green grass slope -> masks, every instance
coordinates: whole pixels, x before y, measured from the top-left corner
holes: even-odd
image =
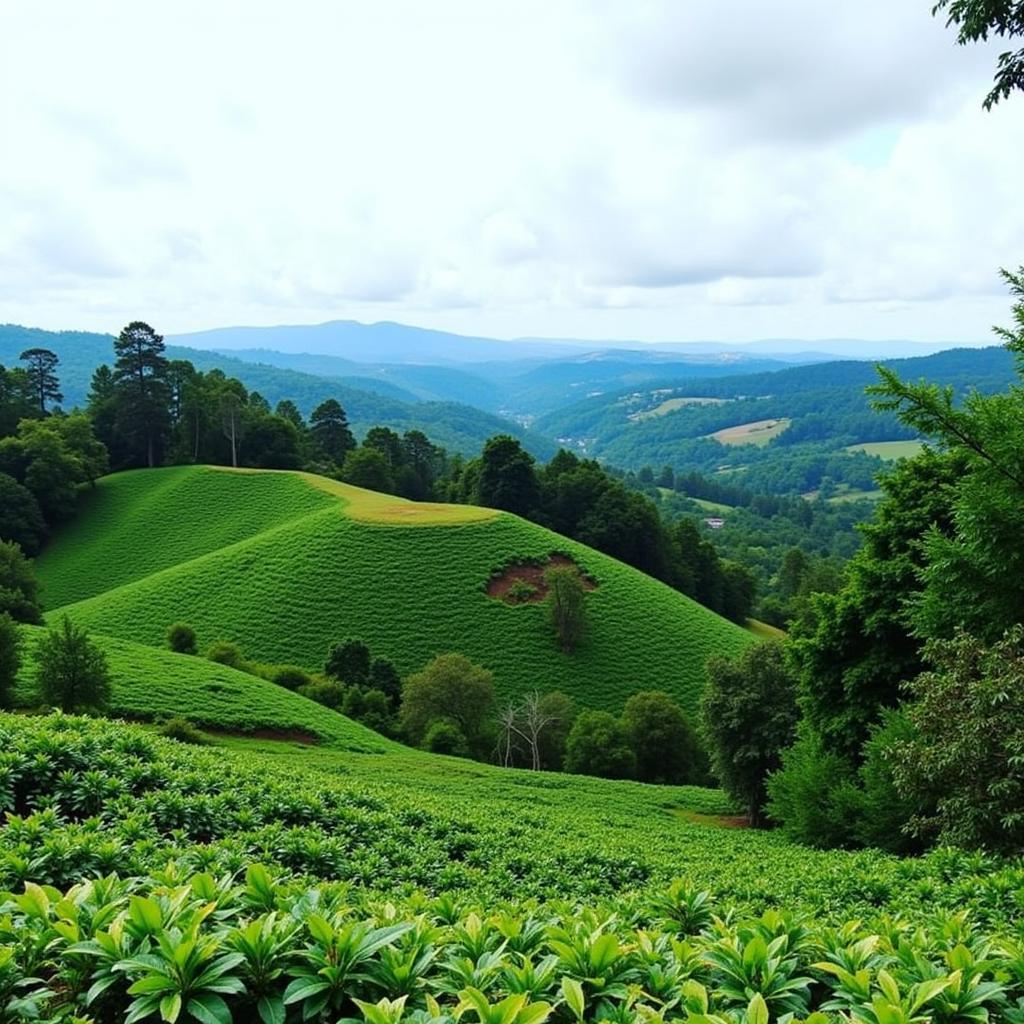
[[[202,646],[221,639],[238,642],[250,658],[320,667],[330,644],[348,636],[360,636],[378,654],[393,659],[403,673],[414,671],[439,652],[457,650],[492,669],[500,698],[534,690],[562,689],[587,706],[618,710],[632,691],[665,688],[692,710],[703,683],[705,660],[712,654],[735,654],[753,639],[751,635],[660,583],[615,560],[514,516],[464,507],[418,505],[297,474],[228,472],[198,468],[144,472],[151,488],[138,485],[139,474],[105,480],[104,514],[120,523],[134,524],[140,502],[150,526],[130,527],[117,545],[109,545],[88,504],[73,529],[58,537],[38,566],[48,594],[92,594],[63,608],[75,620],[98,632],[159,647],[169,624],[180,619],[193,624]],[[555,550],[570,554],[600,585],[587,596],[590,630],[582,646],[570,656],[556,648],[542,605],[509,606],[487,596],[485,589],[492,570],[516,559],[546,556]],[[263,531],[210,551],[202,536],[210,527],[229,535],[221,520],[232,517],[264,487],[278,495],[282,479],[336,492],[328,504],[276,522]],[[131,572],[139,550],[155,548],[150,561],[184,559],[149,575],[105,590]],[[162,484],[167,473],[195,477],[189,490]],[[173,540],[165,546],[160,522],[173,523]]]
[[[263,733],[288,739],[312,740],[338,750],[372,753],[396,752],[405,749],[370,729],[276,684],[200,658],[181,655],[94,633],[93,638],[105,653],[112,678],[110,716],[150,721],[164,717],[180,715],[203,727],[246,734]],[[27,708],[37,705],[34,650],[37,638],[45,633],[41,627],[24,626],[22,662],[15,693],[16,703]]]

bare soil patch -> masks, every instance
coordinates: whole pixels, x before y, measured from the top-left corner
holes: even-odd
[[[510,564],[493,574],[487,586],[487,596],[511,605],[542,602],[547,596],[548,588],[543,575],[550,569],[556,567],[571,567],[579,573],[584,589],[590,591],[597,589],[597,582],[581,570],[572,559],[562,554],[554,553],[543,561]]]

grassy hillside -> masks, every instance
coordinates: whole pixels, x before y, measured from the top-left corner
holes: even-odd
[[[120,474],[102,480],[75,523],[57,536],[38,564],[50,610],[61,607],[75,620],[98,632],[159,647],[169,624],[180,619],[193,624],[203,647],[217,640],[234,640],[254,659],[320,667],[332,642],[358,635],[407,674],[443,651],[459,651],[492,669],[500,696],[560,688],[588,706],[618,710],[630,692],[657,686],[666,689],[692,709],[703,683],[705,659],[716,653],[737,653],[752,636],[660,583],[615,560],[513,516],[470,507],[416,504],[298,473],[245,472],[193,467]],[[542,604],[509,605],[486,595],[491,572],[515,560],[546,557],[554,551],[570,555],[599,585],[587,598],[590,630],[581,648],[568,656],[555,645]],[[115,537],[106,531],[105,522],[124,524]],[[245,523],[229,526],[244,508]]]
[[[318,742],[338,750],[379,753],[404,749],[367,728],[300,695],[262,679],[206,660],[157,649],[94,633],[93,638],[106,655],[111,675],[112,695],[108,714],[145,721],[180,715],[203,727],[246,734],[263,733],[310,742]],[[34,650],[37,638],[44,634],[44,628],[23,626],[22,663],[15,694],[17,704],[28,708],[37,705]]]

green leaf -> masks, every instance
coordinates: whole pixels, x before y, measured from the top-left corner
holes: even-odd
[[[301,977],[294,980],[287,986],[282,1001],[287,1005],[306,1000],[330,988],[328,982],[313,978]]]
[[[280,995],[268,996],[263,994],[257,1002],[257,1009],[263,1024],[284,1024],[286,1017],[286,1012],[283,1000]]]
[[[747,1018],[748,1024],[768,1024],[769,1020],[769,1013],[767,1005],[761,993],[756,993],[750,1001],[747,1008]]]
[[[180,1013],[182,1006],[182,1000],[180,992],[174,992],[165,996],[160,1002],[160,1013],[163,1020],[173,1024],[177,1019]]]
[[[561,989],[563,1000],[578,1022],[583,1020],[585,1009],[585,999],[582,986],[578,980],[565,975],[561,982]]]
[[[206,994],[190,999],[187,1008],[190,1014],[203,1024],[232,1024],[232,1014],[227,1004],[220,996],[213,994]]]

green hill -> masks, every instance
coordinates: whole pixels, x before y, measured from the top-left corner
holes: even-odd
[[[116,474],[99,482],[74,523],[57,535],[37,564],[49,610],[60,608],[92,631],[160,647],[169,624],[182,619],[195,627],[202,647],[220,639],[239,643],[249,658],[320,668],[329,645],[348,636],[362,637],[377,655],[391,658],[405,675],[439,653],[455,649],[492,669],[501,699],[533,690],[562,689],[587,706],[618,710],[630,692],[663,687],[693,710],[709,655],[736,653],[752,640],[748,633],[664,585],[611,558],[516,517],[475,507],[416,504],[300,473],[238,472],[202,466]],[[486,594],[492,573],[514,561],[543,559],[556,552],[570,556],[598,585],[587,597],[589,632],[580,649],[568,656],[555,646],[542,604],[509,605]]]
[[[182,655],[94,633],[93,638],[105,653],[111,675],[111,699],[108,712],[111,716],[146,721],[181,715],[201,726],[217,730],[323,744],[334,749],[366,753],[396,752],[405,749],[371,730],[315,702],[271,682],[201,658]],[[16,704],[29,707],[36,705],[34,646],[37,638],[45,633],[41,627],[24,626],[23,630],[22,665],[16,689]]]

